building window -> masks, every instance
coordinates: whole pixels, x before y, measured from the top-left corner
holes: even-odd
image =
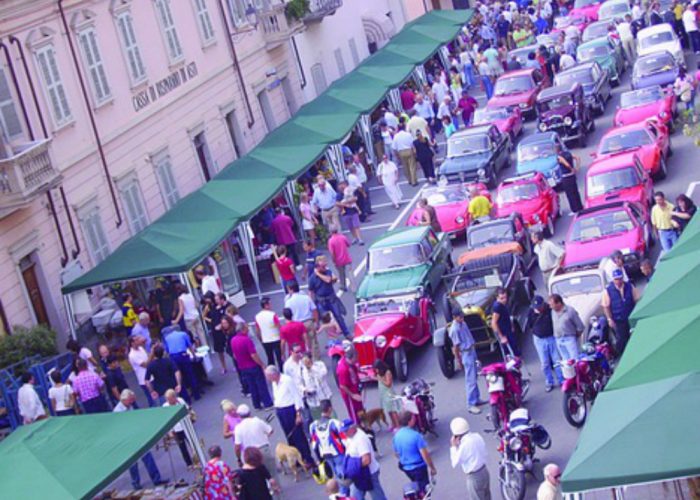
[[[235,26],[239,27],[244,25],[248,23],[246,15],[247,6],[244,0],[228,0],[228,5],[230,12],[231,17]]]
[[[126,58],[132,85],[137,85],[146,79],[146,71],[137,42],[133,26],[133,19],[130,12],[126,11],[117,16],[117,24],[120,39],[125,58]]]
[[[348,39],[348,43],[350,50],[354,68],[355,67],[360,64],[360,60],[359,55],[356,43],[354,38]]]
[[[202,170],[204,177],[207,182],[214,176],[214,167],[206,137],[204,132],[202,131],[193,136],[193,145],[194,145],[198,161]]]
[[[97,42],[96,31],[92,28],[88,28],[78,32],[78,38],[85,66],[89,74],[92,89],[96,105],[102,104],[111,98],[111,90],[108,83],[103,63]]]
[[[86,244],[90,255],[95,265],[100,263],[108,257],[110,253],[109,243],[108,243],[100,215],[99,207],[94,203],[90,203],[91,206],[80,210],[78,215]]]
[[[23,134],[23,130],[19,118],[17,114],[13,98],[8,81],[2,68],[0,68],[0,131],[4,139],[8,141]]]
[[[204,45],[208,45],[214,41],[214,32],[210,15],[208,9],[207,0],[194,0],[194,7],[201,38]]]
[[[268,132],[270,132],[275,129],[277,126],[276,120],[272,108],[268,93],[266,90],[262,90],[257,96],[259,104],[261,108],[263,116]]]
[[[177,33],[173,18],[169,0],[155,0],[157,15],[161,29],[167,48],[169,60],[173,63],[180,61],[183,57],[182,48]]]
[[[173,173],[171,158],[167,150],[164,150],[151,157],[151,161],[154,167],[166,208],[170,209],[179,201],[180,197],[176,182]]]
[[[326,79],[324,71],[322,65],[319,63],[312,66],[311,69],[312,78],[315,90],[317,95],[319,95],[325,91],[328,85]]]
[[[344,76],[347,73],[343,57],[342,52],[340,48],[336,48],[338,49],[335,49],[334,54],[336,61],[340,77]]]
[[[290,116],[298,111],[298,107],[294,93],[292,85],[289,78],[286,76],[282,78],[281,83],[282,89],[287,106],[289,110]]]
[[[64,125],[72,120],[71,111],[67,99],[64,86],[59,71],[55,55],[55,51],[52,45],[46,45],[36,50],[36,57],[44,86],[50,105],[52,111],[52,115],[56,126],[60,126]]]
[[[232,110],[225,115],[225,119],[227,127],[232,143],[236,158],[242,157],[245,152],[245,145],[242,132],[234,110]]]
[[[137,179],[135,175],[132,175],[119,183],[118,187],[121,194],[125,213],[128,225],[132,234],[136,234],[146,228],[148,224],[148,218]]]

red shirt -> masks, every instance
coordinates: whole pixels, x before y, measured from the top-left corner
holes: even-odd
[[[294,263],[292,259],[286,256],[285,256],[275,261],[279,272],[282,279],[286,281],[295,280],[295,270]]]
[[[304,339],[304,334],[306,333],[306,329],[303,323],[298,321],[289,321],[280,327],[280,337],[288,344],[290,353],[293,345],[300,345],[305,351],[306,347]]]
[[[338,363],[337,368],[337,376],[338,386],[342,385],[348,388],[352,393],[359,394],[359,373],[357,368],[355,365],[348,363],[345,357],[342,357]],[[346,397],[345,392],[342,397]]]
[[[333,261],[336,266],[343,266],[351,264],[352,260],[349,251],[350,243],[346,236],[338,233],[331,236],[328,241],[328,249]]]

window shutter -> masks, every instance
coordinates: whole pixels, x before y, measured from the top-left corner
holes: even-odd
[[[2,129],[3,135],[7,140],[22,134],[23,130],[18,116],[16,110],[8,82],[4,72],[0,67],[0,129]]]

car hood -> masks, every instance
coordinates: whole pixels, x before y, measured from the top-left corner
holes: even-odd
[[[583,7],[575,8],[571,10],[569,15],[575,16],[573,15],[584,16],[589,19],[594,21],[598,19],[598,12],[600,8],[601,4],[597,2],[596,4],[588,5]]]
[[[360,285],[356,294],[356,299],[367,299],[373,297],[413,291],[421,285],[426,274],[429,268],[428,264],[421,265],[365,275]]]
[[[651,118],[656,117],[664,110],[663,101],[657,101],[629,108],[622,108],[616,111],[614,122],[617,126],[625,125],[639,122]]]
[[[488,163],[489,157],[487,154],[475,154],[471,155],[468,155],[456,157],[448,158],[442,163],[439,169],[439,173],[442,175],[467,171],[475,171],[482,167]]]
[[[501,133],[505,133],[509,131],[509,119],[507,118],[505,119],[494,120],[490,123],[493,123],[498,128]]]
[[[637,78],[635,88],[651,87],[657,85],[662,86],[673,84],[677,76],[677,70],[673,69],[666,71],[650,75],[644,75]]]
[[[673,40],[672,42],[668,42],[656,44],[651,47],[644,49],[638,48],[637,58],[638,57],[654,53],[663,52],[668,52],[673,55],[679,51],[679,44]]]
[[[363,336],[375,337],[386,332],[393,327],[399,324],[405,317],[404,313],[398,312],[392,312],[361,317],[355,321],[354,328],[354,337]]]
[[[472,306],[478,306],[485,310],[494,302],[497,288],[478,288],[455,293],[457,294],[452,298],[457,301],[463,309]]]
[[[518,105],[521,103],[529,102],[532,97],[536,91],[536,89],[532,89],[527,91],[514,94],[499,96],[494,95],[488,102],[489,106],[496,107],[506,107]]]
[[[512,213],[517,212],[522,216],[526,223],[531,223],[534,215],[540,213],[545,208],[546,202],[545,198],[538,197],[533,199],[521,200],[516,202],[499,205],[496,208],[497,217],[506,217]]]
[[[552,157],[540,158],[525,162],[521,162],[517,163],[516,170],[517,174],[523,174],[533,172],[549,173],[552,169],[557,168],[558,165],[556,156],[550,156]]]
[[[602,310],[601,301],[601,292],[567,296],[565,299],[565,303],[577,311],[584,325],[587,325],[592,316],[601,314]]]
[[[644,206],[647,200],[646,192],[643,185],[638,185],[632,187],[609,192],[598,196],[591,197],[587,197],[586,202],[586,207],[594,207],[613,202],[626,201],[634,202]]]
[[[561,117],[562,119],[566,116],[572,113],[575,109],[573,105],[563,106],[558,108],[539,113],[540,117],[540,121],[546,121],[550,120],[554,117]]]
[[[467,213],[468,209],[468,202],[464,201],[434,206],[439,223],[444,232],[451,232],[465,227],[468,217]],[[416,208],[407,220],[406,225],[413,226],[421,225],[422,212],[422,208]],[[457,217],[461,217],[464,219],[462,223],[457,223]]]
[[[597,262],[604,257],[608,256],[615,250],[626,249],[635,250],[641,240],[641,228],[635,228],[629,231],[619,234],[584,242],[567,241],[565,245],[565,254],[564,267],[593,262]]]
[[[625,153],[635,152],[647,172],[652,172],[655,156],[656,148],[656,144],[648,144],[631,149],[625,149]],[[598,155],[598,159],[610,158],[615,155],[607,154],[605,155]]]

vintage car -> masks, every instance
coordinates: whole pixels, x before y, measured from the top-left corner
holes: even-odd
[[[599,64],[601,68],[607,71],[612,85],[617,87],[620,83],[620,78],[626,68],[626,64],[621,46],[612,42],[608,37],[603,37],[579,45],[577,49],[577,61],[582,62],[594,61]]]
[[[561,174],[555,150],[557,146],[563,151],[567,150],[565,145],[557,133],[549,131],[548,132],[529,134],[520,141],[517,148],[517,153],[516,174],[521,175],[533,172],[540,172],[545,176],[550,184],[554,186],[558,184],[561,178]]]
[[[538,95],[536,107],[538,118],[538,130],[542,132],[555,131],[563,141],[577,141],[580,147],[585,147],[587,134],[595,129],[595,123],[585,101],[583,88],[579,83],[566,83],[545,89]]]
[[[390,295],[405,294],[417,292],[429,297],[436,292],[444,273],[451,268],[451,242],[446,232],[437,234],[427,226],[400,228],[387,232],[369,247],[367,258],[367,271],[356,293],[356,300],[360,301]]]
[[[554,18],[551,33],[565,32],[567,28],[574,26],[578,30],[579,34],[584,30],[590,20],[584,15],[579,13],[575,13],[572,11],[567,15]]]
[[[659,52],[667,52],[671,54],[679,66],[685,66],[685,61],[683,49],[680,40],[671,25],[662,22],[662,24],[650,26],[639,31],[636,36],[637,42],[637,55],[640,57]]]
[[[539,171],[506,179],[499,185],[496,196],[495,215],[499,218],[506,217],[513,213],[517,213],[521,215],[526,225],[533,227],[542,227],[549,236],[554,235],[554,222],[560,213],[559,199],[557,194],[544,176]]]
[[[600,21],[605,20],[623,20],[626,14],[632,14],[630,3],[628,0],[606,0],[600,7],[598,11],[598,18]]]
[[[433,340],[441,370],[446,377],[450,378],[454,373],[454,360],[448,333],[452,318],[452,310],[459,307],[465,314],[465,320],[475,340],[477,351],[494,352],[498,347],[498,340],[490,325],[491,310],[499,287],[506,288],[509,292],[509,305],[513,314],[522,306],[529,304],[534,293],[534,284],[524,273],[517,243],[511,241],[490,247],[475,258],[465,259],[464,263],[453,274],[446,276],[448,293],[444,297],[444,308],[447,325],[434,331]],[[515,319],[514,324],[516,335],[520,334],[519,320]]]
[[[638,57],[634,63],[631,82],[632,89],[639,89],[660,86],[663,88],[672,86],[679,74],[679,67],[676,61],[669,52],[658,52],[643,56]]]
[[[408,364],[407,351],[412,348],[424,345],[431,339],[436,327],[435,308],[430,298],[415,293],[405,295],[387,296],[360,302],[355,305],[355,322],[352,342],[357,352],[361,382],[375,381],[374,362],[378,359],[384,360],[393,370],[394,375],[401,381],[406,381],[408,377]],[[329,346],[328,354],[335,366],[343,354],[343,343],[334,343]]]
[[[639,159],[644,170],[651,176],[657,179],[664,179],[667,174],[667,159],[672,153],[670,139],[667,127],[652,119],[609,130],[602,138],[597,152],[592,154],[593,158],[601,159],[634,152]]]
[[[644,88],[621,93],[620,105],[616,111],[613,122],[616,127],[645,121],[650,118],[657,119],[668,127],[669,131],[673,131],[674,118],[676,114],[676,98],[672,91],[668,90],[664,90],[659,86],[652,86]]]
[[[491,187],[495,187],[498,172],[507,168],[510,164],[511,141],[509,135],[501,133],[494,124],[470,127],[456,132],[448,139],[446,160],[438,167],[438,175],[446,177],[450,182],[482,182]]]
[[[487,107],[476,109],[473,120],[473,125],[484,125],[492,123],[498,127],[499,131],[510,136],[512,144],[516,137],[522,134],[523,130],[523,119],[522,114],[519,108],[514,108],[511,112],[505,108]]]
[[[461,184],[449,184],[441,182],[436,185],[426,187],[421,194],[435,210],[438,220],[443,231],[453,237],[464,232],[470,221],[468,209],[470,200],[470,189],[473,187],[490,199],[491,197],[487,187],[483,183]],[[407,220],[406,225],[413,226],[421,225],[423,210],[417,206]]]
[[[585,207],[589,208],[606,204],[615,201],[625,201],[632,202],[647,209],[653,197],[653,183],[650,176],[643,167],[636,153],[628,152],[595,161],[587,168],[585,179]]]
[[[538,50],[541,44],[538,41],[538,43],[514,49],[508,52],[508,60],[511,60],[514,55],[516,59],[523,68],[527,62],[530,53],[537,53]]]
[[[536,36],[536,47],[544,46],[550,54],[556,53],[556,48],[559,43],[560,37],[561,35],[557,33],[542,33]]]
[[[543,87],[543,77],[541,71],[531,68],[508,72],[502,75],[498,78],[495,84],[493,96],[488,102],[487,106],[494,107],[505,107],[510,111],[517,106],[523,114],[534,115],[534,107],[537,95]]]
[[[640,262],[647,256],[654,237],[651,227],[646,217],[644,208],[630,202],[620,201],[581,210],[576,214],[567,234],[565,242],[565,256],[561,266],[566,269],[586,265],[596,265],[615,250],[621,250],[626,268],[629,273],[638,271]]]
[[[588,25],[584,31],[582,37],[582,43],[588,42],[602,37],[606,37],[607,38],[610,32],[610,26],[615,26],[615,21],[607,20],[605,21],[600,21],[594,22]]]
[[[466,241],[468,250],[472,251],[493,245],[512,242],[517,242],[522,249],[521,258],[527,271],[534,265],[532,246],[528,230],[522,215],[518,213],[512,213],[506,217],[493,219],[477,223],[470,225],[467,229]]]
[[[601,299],[602,293],[608,282],[604,271],[599,266],[593,265],[569,270],[565,272],[557,272],[551,277],[547,287],[549,294],[558,294],[563,298],[565,303],[575,309],[586,328],[582,339],[587,338],[587,331],[590,326],[591,320],[600,318],[603,314]]]
[[[602,0],[575,0],[573,5],[573,9],[570,11],[570,15],[582,16],[586,17],[590,21],[598,21],[598,12],[602,3]]]
[[[585,63],[579,64],[565,71],[558,73],[555,77],[554,85],[570,85],[576,82],[580,83],[583,87],[586,103],[590,110],[594,110],[601,114],[603,113],[607,102],[612,97],[612,90],[608,72],[600,67],[597,62],[592,61]]]

